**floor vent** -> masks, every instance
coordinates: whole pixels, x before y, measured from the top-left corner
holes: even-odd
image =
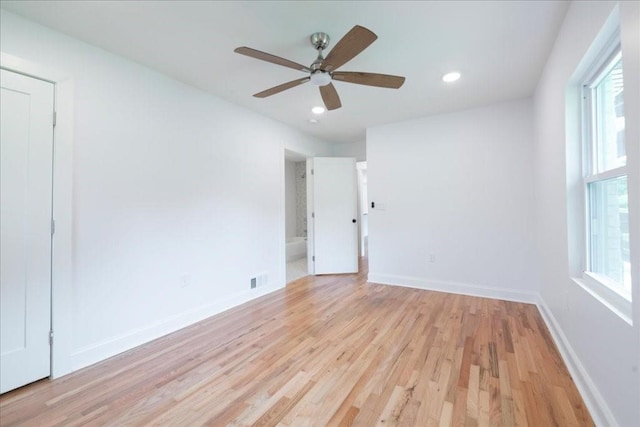
[[[268,275],[265,273],[263,273],[251,278],[250,281],[250,288],[252,289],[260,287],[266,286],[268,282]]]

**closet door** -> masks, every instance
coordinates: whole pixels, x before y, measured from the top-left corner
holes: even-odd
[[[0,392],[5,392],[50,375],[50,352],[49,335],[51,323],[52,180],[54,84],[1,69],[0,118],[0,340]]]

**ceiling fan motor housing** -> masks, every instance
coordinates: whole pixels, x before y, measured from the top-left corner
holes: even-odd
[[[316,50],[324,50],[328,46],[330,39],[329,35],[327,33],[321,32],[315,32],[317,33],[313,33],[310,37],[310,40],[312,44]]]

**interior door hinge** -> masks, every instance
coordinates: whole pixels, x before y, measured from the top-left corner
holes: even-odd
[[[54,111],[53,114],[53,127],[55,127],[57,123],[57,112]]]
[[[313,217],[311,218],[315,218],[315,214],[313,211],[311,216]]]
[[[311,175],[314,175],[314,169],[311,169]]]
[[[52,345],[53,343],[53,332],[51,329],[49,332],[49,345]]]
[[[312,256],[312,261],[316,262],[315,261],[315,256]]]
[[[53,236],[55,232],[55,221],[53,218],[51,221],[51,235]]]

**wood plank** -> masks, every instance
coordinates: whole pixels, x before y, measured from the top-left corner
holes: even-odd
[[[341,427],[348,427],[352,425],[355,418],[359,412],[359,409],[352,406],[346,411],[346,412],[342,419],[340,421],[338,425]]]
[[[1,425],[37,426],[73,425],[274,425],[286,426],[343,425],[459,426],[464,425],[594,425],[585,406],[535,305],[366,283],[367,265],[363,258],[359,274],[302,278],[279,290],[58,380],[44,380],[0,396]]]

